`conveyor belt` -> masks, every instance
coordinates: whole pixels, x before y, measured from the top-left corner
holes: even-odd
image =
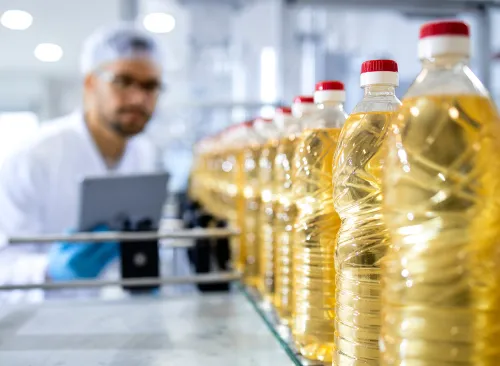
[[[134,298],[111,301],[57,302],[46,302],[41,304],[2,306],[0,310],[0,365],[21,366],[159,366],[167,365],[201,366],[240,366],[261,365],[286,366],[294,364],[250,304],[240,292],[226,295],[196,296],[173,298]]]

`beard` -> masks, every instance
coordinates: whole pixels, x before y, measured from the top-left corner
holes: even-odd
[[[104,118],[105,124],[113,131],[120,136],[125,138],[129,138],[142,132],[147,124],[151,117],[151,114],[144,109],[139,107],[124,107],[115,112],[111,118]]]

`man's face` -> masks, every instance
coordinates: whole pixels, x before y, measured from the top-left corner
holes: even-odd
[[[130,137],[142,132],[154,111],[161,88],[161,70],[151,62],[145,59],[115,61],[104,66],[89,76],[90,81],[86,83],[87,92],[91,94],[92,105],[104,125],[124,137]]]

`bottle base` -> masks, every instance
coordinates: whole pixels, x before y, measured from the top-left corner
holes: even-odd
[[[313,361],[318,361],[327,363],[331,363],[333,359],[334,349],[334,343],[308,342],[301,342],[296,339],[295,341],[295,345],[298,351],[302,356],[308,360]]]
[[[258,286],[259,282],[259,281],[258,277],[254,276],[247,275],[245,276],[244,274],[243,278],[243,282],[244,284],[257,290],[259,290]]]
[[[332,366],[379,366],[381,365],[379,360],[356,359],[346,355],[340,352],[336,352],[333,357]]]

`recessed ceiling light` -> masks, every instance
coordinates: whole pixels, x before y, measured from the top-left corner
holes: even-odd
[[[37,59],[43,62],[57,62],[62,58],[63,54],[63,50],[59,45],[51,43],[42,43],[37,45],[34,51],[34,54]]]
[[[9,10],[4,12],[0,18],[0,23],[5,27],[14,30],[25,30],[29,28],[32,24],[33,18],[31,14],[25,11],[21,10]]]
[[[143,24],[145,29],[151,32],[156,33],[168,33],[172,31],[175,27],[176,23],[175,18],[171,14],[165,13],[150,13],[145,16],[143,20]]]

